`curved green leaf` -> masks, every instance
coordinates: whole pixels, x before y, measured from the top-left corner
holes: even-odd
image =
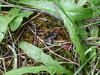
[[[19,13],[20,9],[13,8],[15,9],[11,9],[7,14],[8,15],[0,16],[0,32],[4,32],[5,33],[7,29],[8,24],[16,17],[19,15],[18,11]]]
[[[20,12],[18,17],[17,17],[12,21],[10,23],[10,28],[13,32],[14,31],[20,26],[22,21],[24,17],[27,17],[28,19],[29,15],[30,15],[34,12],[28,11],[23,10],[23,11]]]
[[[19,9],[14,8],[13,10],[13,8],[9,11],[8,11],[6,15],[4,15],[0,16],[0,31],[1,35],[0,42],[1,42],[3,38],[5,33],[6,33],[7,27],[8,29],[8,24],[16,17],[20,14],[17,13],[21,10]],[[3,33],[4,33],[4,34],[3,34]]]
[[[63,66],[59,65],[59,62],[52,59],[51,56],[47,55],[40,48],[36,47],[33,45],[26,42],[20,42],[19,45],[18,45],[20,48],[23,49],[27,55],[34,59],[35,61],[37,61],[37,62],[42,62],[45,66],[48,66],[48,67],[53,67],[53,68],[56,68],[56,70],[59,70],[60,71],[59,69],[61,69],[64,70],[65,72],[62,73],[70,72],[71,73],[71,71],[67,70]],[[66,70],[66,71],[65,70]]]
[[[41,71],[46,71],[50,73],[50,75],[53,75],[57,72],[61,74],[65,73],[65,74],[69,75],[73,75],[73,73],[63,69],[62,68],[52,67],[38,66],[34,67],[23,67],[18,69],[12,70],[8,72],[7,72],[3,75],[21,75],[27,73],[32,73],[36,74],[40,72]]]
[[[59,62],[52,59],[51,56],[47,55],[39,48],[33,45],[26,42],[20,42],[18,46],[25,51],[25,53],[36,61],[38,62],[42,62],[43,64],[47,66],[54,67],[63,68],[64,70],[64,67],[60,65],[59,66]]]
[[[18,17],[11,22],[10,25],[10,29],[13,31],[15,31],[20,25],[23,19],[23,18],[24,17],[20,16]]]

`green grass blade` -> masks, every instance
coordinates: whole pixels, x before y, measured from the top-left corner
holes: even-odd
[[[95,54],[94,52],[88,60],[87,58],[87,61],[75,72],[74,75],[77,75],[78,74],[81,69],[82,71],[82,69],[86,64]]]

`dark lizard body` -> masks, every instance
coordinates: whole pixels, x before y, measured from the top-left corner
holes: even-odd
[[[54,39],[56,38],[57,34],[54,32],[51,33],[44,38],[44,43],[48,45],[52,45],[50,44],[54,43]],[[50,43],[47,43],[48,42]]]

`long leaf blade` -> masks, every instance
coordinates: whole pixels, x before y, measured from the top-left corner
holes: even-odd
[[[8,72],[7,72],[3,75],[21,75],[27,73],[35,73],[36,74],[40,72],[41,71],[46,71],[50,73],[50,75],[53,75],[57,72],[61,74],[66,73],[64,74],[70,75],[74,74],[73,73],[69,71],[62,69],[63,68],[52,67],[38,66],[34,67],[23,67],[18,69],[12,70]]]
[[[24,50],[27,55],[31,57],[36,61],[38,62],[42,62],[44,65],[52,67],[65,68],[63,66],[59,65],[59,62],[52,59],[51,56],[45,54],[40,48],[36,47],[33,45],[26,42],[20,42],[19,45],[20,48]]]

